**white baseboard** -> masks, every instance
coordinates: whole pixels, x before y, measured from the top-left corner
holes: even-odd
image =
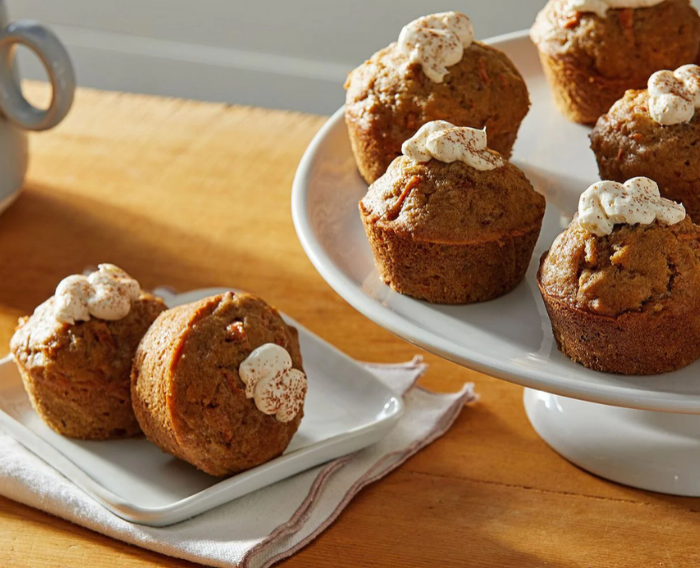
[[[328,115],[342,105],[344,99],[343,84],[351,66],[344,64],[253,52],[223,47],[196,45],[63,25],[51,25],[52,29],[59,35],[74,60],[79,84],[99,89],[116,90],[285,109]],[[19,59],[23,77],[39,80],[45,76],[38,62],[22,53]]]
[[[547,0],[179,0],[8,0],[13,18],[32,18],[46,23],[58,33],[73,57],[80,86],[243,104],[327,114],[339,107],[344,99],[343,85],[347,72],[377,50],[397,38],[402,26],[413,18],[432,12],[455,9],[471,16],[478,39],[529,27]],[[42,72],[36,61],[21,56],[20,61],[26,78],[42,78]]]

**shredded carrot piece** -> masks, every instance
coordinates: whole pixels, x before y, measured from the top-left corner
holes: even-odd
[[[488,85],[490,83],[490,79],[486,70],[486,68],[484,60],[480,60],[479,65],[479,73],[484,83]]]
[[[620,11],[620,22],[623,27],[629,29],[633,27],[634,19],[634,13],[632,9],[625,9]]]
[[[387,210],[386,215],[387,220],[393,220],[397,218],[400,212],[404,202],[412,190],[421,183],[422,179],[418,176],[413,176],[408,183],[394,204]]]
[[[580,13],[576,11],[575,15],[568,20],[564,23],[564,28],[566,29],[570,29],[574,28],[578,26],[580,22]]]

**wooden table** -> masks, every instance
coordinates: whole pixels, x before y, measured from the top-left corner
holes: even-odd
[[[297,162],[325,118],[292,113],[170,99],[80,90],[69,118],[56,131],[32,136],[32,164],[23,195],[0,219],[0,345],[6,346],[17,318],[51,295],[59,279],[106,260],[124,267],[147,287],[168,284],[181,290],[220,285],[238,287],[260,295],[356,359],[386,362],[404,361],[420,352],[353,311],[317,274],[297,241],[290,216],[290,190]],[[700,565],[700,500],[669,497],[618,486],[583,472],[560,458],[537,437],[524,415],[521,388],[453,365],[429,354],[423,354],[431,367],[422,384],[434,390],[453,391],[467,381],[475,381],[482,401],[465,411],[450,432],[388,477],[363,491],[325,534],[285,564],[298,566],[435,565],[523,566]],[[123,544],[6,499],[0,499],[0,566],[173,566],[183,562]],[[42,93],[42,85],[29,85],[32,96]]]

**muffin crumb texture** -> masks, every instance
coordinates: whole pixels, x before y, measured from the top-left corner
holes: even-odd
[[[350,74],[346,83],[346,120],[353,149],[360,172],[369,184],[384,174],[391,162],[401,155],[401,145],[416,133],[421,126],[433,120],[445,120],[457,126],[466,126],[480,129],[487,128],[490,147],[506,157],[510,156],[520,125],[530,107],[528,91],[524,81],[512,62],[501,51],[475,41],[464,52],[462,59],[451,67],[441,83],[432,82],[423,72],[419,64],[410,62],[394,43],[378,52]]]
[[[606,316],[615,317],[625,313],[639,311],[656,313],[676,305],[681,308],[689,303],[696,303],[700,286],[700,249],[698,229],[687,216],[680,224],[667,226],[656,223],[650,225],[618,226],[612,234],[596,237],[574,223],[556,239],[542,265],[541,282],[549,294],[566,301],[579,309]]]
[[[700,119],[697,112],[689,122],[665,126],[659,124],[651,116],[649,110],[649,94],[647,90],[630,90],[605,114],[601,116],[591,134],[591,147],[596,157],[601,179],[623,182],[634,177],[645,176],[658,183],[662,196],[683,204],[692,219],[700,219],[700,191],[697,186],[700,175]]]
[[[593,369],[614,373],[641,375],[662,373],[685,367],[700,357],[700,259],[699,228],[687,217],[676,225],[619,225],[610,235],[596,236],[581,228],[576,219],[555,241],[550,251],[543,256],[538,281],[553,327],[554,335],[561,350],[571,358]]]
[[[285,349],[291,358],[293,369],[303,373],[297,330],[286,325],[276,310],[250,294],[229,292],[169,310],[158,318],[142,341],[136,355],[132,372],[132,396],[135,414],[146,436],[164,450],[213,475],[225,476],[246,470],[275,458],[285,450],[298,428],[303,415],[303,407],[294,408],[294,417],[284,422],[259,410],[253,398],[247,397],[247,387],[239,372],[241,365],[255,349],[266,344],[275,344]]]
[[[582,12],[572,9],[567,0],[550,0],[538,15],[531,31],[531,37],[537,48],[558,109],[572,121],[591,125],[630,89],[643,89],[654,72],[664,69],[675,69],[685,64],[694,63],[700,50],[700,17],[689,0],[667,0],[649,7],[606,10],[605,18],[594,12]]]
[[[459,162],[447,164],[434,160],[419,164],[405,156],[394,161],[385,175],[372,185],[360,204],[360,211],[381,278],[399,292],[435,303],[461,304],[488,300],[511,291],[523,279],[539,234],[545,206],[544,197],[536,193],[523,173],[509,162],[497,169],[480,171]]]
[[[162,300],[142,291],[137,299],[132,301],[128,314],[119,320],[108,321],[96,318],[74,324],[61,323],[56,319],[57,299],[53,297],[38,307],[31,317],[21,318],[10,347],[34,409],[51,428],[60,434],[78,439],[106,439],[126,437],[139,433],[140,429],[132,409],[130,394],[130,375],[132,360],[141,339],[157,316],[166,309]]]

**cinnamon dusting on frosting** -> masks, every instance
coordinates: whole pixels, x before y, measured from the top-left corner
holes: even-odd
[[[488,149],[486,131],[465,127],[458,127],[446,121],[432,121],[423,125],[413,137],[405,142],[402,147],[403,154],[416,162],[427,162],[433,158],[445,163],[460,161],[478,170],[484,171],[499,168],[505,165],[505,160],[498,154]]]
[[[57,321],[74,325],[77,321],[88,321],[92,317],[107,320],[120,320],[129,314],[131,307],[131,302],[138,299],[141,291],[139,283],[128,275],[125,271],[111,264],[100,264],[97,270],[88,276],[82,275],[73,275],[63,279],[56,289],[54,308],[54,315]]]
[[[292,368],[291,356],[284,348],[276,344],[269,343],[256,348],[241,364],[239,368],[239,374],[246,387],[246,397],[254,400],[256,406],[259,410],[267,415],[274,415],[279,422],[290,422],[302,409],[307,389],[307,380],[305,375],[302,371]]]
[[[685,208],[680,204],[661,197],[658,185],[648,178],[636,177],[623,184],[611,181],[602,181],[591,186],[580,196],[578,212],[578,223],[582,228],[596,236],[609,235],[616,224],[650,224],[657,222],[666,225],[674,225],[681,222],[686,216]]]
[[[401,52],[408,56],[410,62],[419,64],[427,77],[434,82],[441,83],[449,72],[447,68],[458,63],[462,60],[464,50],[471,46],[474,39],[474,34],[470,19],[462,13],[452,11],[425,16],[416,20],[404,26],[399,37],[398,46]]]
[[[666,70],[659,71],[653,74],[648,81],[649,101],[649,111],[652,118],[661,125],[672,125],[690,122],[693,118],[697,109],[700,108],[700,66],[693,64],[681,66],[674,72]]]

